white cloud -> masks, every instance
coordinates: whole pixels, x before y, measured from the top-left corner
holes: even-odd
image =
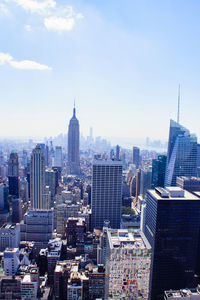
[[[82,13],[77,13],[76,16],[77,19],[83,19],[84,17]]]
[[[11,61],[13,59],[11,55],[7,53],[0,53],[0,65],[4,64]]]
[[[55,8],[56,6],[56,2],[53,0],[45,0],[41,1],[33,0],[14,0],[16,4],[20,6],[25,10],[29,11],[33,13],[45,13],[47,9]]]
[[[66,18],[53,16],[52,17],[46,18],[44,19],[44,23],[45,27],[49,30],[60,31],[58,32],[65,31],[71,31],[73,28],[75,24],[75,21],[73,17],[64,17]]]
[[[17,61],[13,60],[13,58],[10,54],[6,53],[0,53],[0,65],[7,63],[11,66],[17,69],[28,70],[51,70],[52,68],[46,65],[41,64],[37,62],[29,60]]]
[[[29,60],[17,61],[12,60],[11,62],[10,60],[10,65],[15,68],[19,69],[28,70],[51,70],[51,68],[46,65],[41,64],[34,61]]]
[[[0,14],[2,14],[6,16],[10,16],[10,13],[6,5],[2,3],[0,3]]]
[[[27,25],[24,26],[25,30],[30,31],[31,31],[31,26],[27,24]]]
[[[39,14],[42,16],[44,25],[47,30],[51,30],[59,32],[66,31],[70,31],[74,28],[75,24],[75,22],[85,17],[80,13],[76,13],[73,8],[72,6],[62,5],[56,5],[56,0],[3,0],[4,2],[11,3],[15,2],[14,3],[19,6],[25,10],[30,12]],[[28,32],[32,29],[30,25],[24,25],[25,28]]]

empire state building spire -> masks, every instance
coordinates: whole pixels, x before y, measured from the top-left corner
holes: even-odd
[[[74,98],[74,103],[73,114],[73,118],[76,118],[76,111],[75,100]]]
[[[79,122],[77,118],[76,119],[76,115],[75,100],[74,102],[73,115],[70,121],[68,129],[68,160],[69,172],[70,174],[79,175],[80,173],[80,162],[79,143]]]

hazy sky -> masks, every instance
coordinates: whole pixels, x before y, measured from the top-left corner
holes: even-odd
[[[169,124],[169,118],[176,118],[177,110],[177,96],[178,84],[181,83],[181,123],[200,136],[199,116],[200,104],[200,0],[186,0],[136,0],[72,0],[0,0],[0,117],[1,127],[0,136],[53,136],[66,131],[72,113],[74,97],[76,97],[77,113],[83,135],[89,134],[89,127],[93,126],[94,135],[135,138],[150,137],[163,140],[168,138]]]

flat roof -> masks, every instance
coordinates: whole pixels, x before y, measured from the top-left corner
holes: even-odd
[[[92,163],[95,167],[95,165],[110,166],[122,166],[122,161],[113,160],[109,160],[108,158],[108,160],[100,159],[94,159]]]
[[[136,249],[149,249],[151,248],[148,242],[140,230],[126,229],[121,229],[115,230],[110,229],[112,230],[108,230],[107,235],[108,233],[108,238],[110,246],[111,249],[119,247],[121,248]]]
[[[196,200],[200,201],[200,197],[199,197],[196,195],[192,194],[192,193],[185,190],[184,191],[184,197],[172,197],[171,198],[170,193],[168,198],[164,197],[163,197],[157,192],[155,191],[157,190],[148,190],[148,191],[152,196],[158,200],[168,200],[166,201],[173,200]]]

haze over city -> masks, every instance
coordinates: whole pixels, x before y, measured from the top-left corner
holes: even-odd
[[[73,105],[74,98],[76,98],[77,113],[81,126],[80,130],[84,135],[88,135],[89,127],[93,127],[95,136],[132,139],[145,138],[149,136],[153,139],[168,140],[169,118],[176,119],[177,105],[178,84],[181,83],[181,117],[179,121],[200,137],[200,131],[198,122],[199,100],[200,95],[199,84],[200,67],[199,34],[200,22],[199,17],[200,5],[199,1],[113,1],[61,1],[47,0],[43,1],[23,0],[2,0],[0,4],[0,62],[1,106],[0,119],[5,128],[1,132],[0,137],[27,136],[53,136],[67,132],[67,126]]]

